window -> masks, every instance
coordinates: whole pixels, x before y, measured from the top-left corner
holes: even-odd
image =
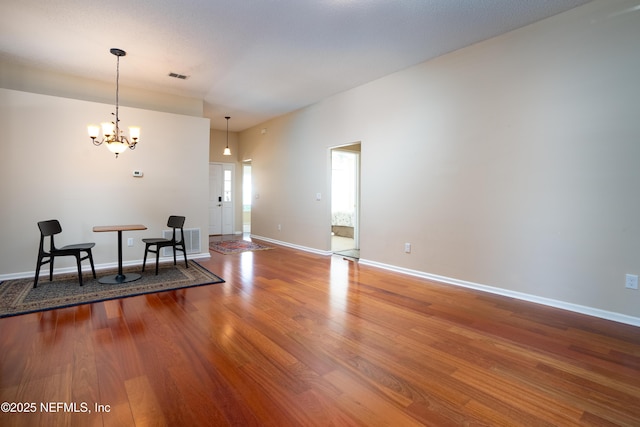
[[[223,187],[223,201],[226,202],[231,202],[232,192],[232,187],[231,189],[232,181],[232,175],[231,170],[224,170]]]

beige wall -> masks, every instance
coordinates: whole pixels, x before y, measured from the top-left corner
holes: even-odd
[[[205,237],[208,229],[208,168],[206,160],[209,156],[209,119],[126,107],[120,107],[120,120],[125,125],[139,125],[143,131],[137,149],[121,154],[117,160],[104,146],[94,147],[87,135],[86,126],[109,118],[114,105],[111,105],[5,89],[0,89],[0,127],[3,131],[3,149],[0,158],[0,174],[1,214],[0,277],[30,274],[35,268],[39,234],[36,223],[41,220],[56,218],[61,221],[63,233],[56,243],[63,244],[84,241],[95,241],[94,257],[97,264],[111,264],[117,261],[117,233],[92,233],[93,225],[141,223],[148,227],[147,231],[125,232],[123,238],[134,237],[135,246],[130,248],[125,245],[123,255],[125,262],[136,262],[142,260],[144,249],[140,238],[160,236],[170,214],[186,215],[186,228],[199,228]],[[144,178],[133,178],[132,170],[143,170]],[[73,264],[61,259],[55,267],[65,267]],[[206,237],[202,242],[201,251],[207,253]]]
[[[313,107],[295,114],[286,115],[240,133],[240,157],[244,159],[252,159],[252,171],[253,197],[251,226],[253,234],[306,247],[324,250],[329,249],[330,239],[330,177],[328,173],[330,166],[330,154],[328,147],[334,142],[343,146],[346,141],[335,138],[327,138],[327,131],[333,127],[323,121],[323,114],[315,116]],[[322,200],[316,201],[316,193],[321,193]],[[262,133],[262,129],[266,129],[266,133]]]
[[[43,69],[25,65],[8,59],[0,54],[0,87],[22,91],[110,104],[115,104],[115,81],[111,83],[100,82],[92,79],[55,72],[49,69]],[[193,116],[202,117],[204,105],[203,100],[184,96],[164,94],[148,90],[132,88],[120,82],[119,101],[120,105]]]
[[[231,151],[231,156],[227,156],[223,155],[223,151],[227,143],[227,135],[226,130],[222,130],[210,129],[210,155],[209,160],[210,162],[231,163],[236,163],[239,161],[238,154],[238,133],[229,131],[229,137],[228,135],[229,147]]]
[[[616,14],[638,3],[597,1],[555,17],[402,71],[240,133],[241,158],[252,158],[254,191],[252,234],[317,250],[329,250],[329,147],[362,141],[361,257],[367,262],[443,277],[450,281],[497,288],[503,293],[530,296],[625,316],[640,322],[640,291],[624,289],[625,273],[640,274],[640,121],[638,117],[640,54],[640,13]],[[403,253],[404,242],[412,243],[412,254]],[[318,191],[324,195],[321,201],[314,200]]]

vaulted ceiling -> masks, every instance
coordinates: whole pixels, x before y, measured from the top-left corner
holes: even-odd
[[[206,118],[210,117],[212,128],[224,129],[226,115],[231,115],[230,130],[238,131],[421,62],[526,25],[585,3],[590,0],[225,0],[3,0],[0,5],[0,53],[4,59],[68,74],[109,82],[115,79],[115,58],[108,51],[115,46],[128,52],[121,62],[120,85],[203,99]],[[170,73],[186,75],[186,80],[169,77]]]

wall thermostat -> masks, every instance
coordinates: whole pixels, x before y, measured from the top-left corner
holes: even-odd
[[[143,172],[139,170],[134,170],[133,172],[133,176],[136,177],[143,177]]]

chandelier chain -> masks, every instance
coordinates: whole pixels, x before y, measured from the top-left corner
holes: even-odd
[[[116,84],[116,100],[115,117],[115,121],[116,135],[119,136],[119,118],[118,114],[119,104],[119,68],[120,56],[117,56],[117,63]]]

